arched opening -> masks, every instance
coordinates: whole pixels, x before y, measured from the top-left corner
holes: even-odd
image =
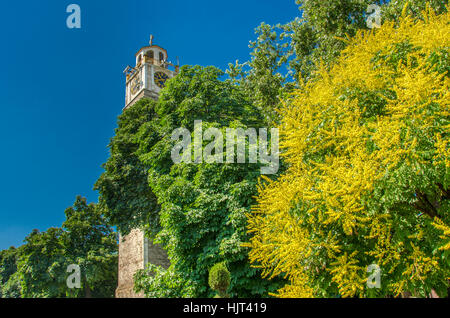
[[[161,63],[164,59],[164,55],[161,51],[159,54],[159,60]]]
[[[152,50],[150,50],[146,52],[146,56],[149,58],[154,59],[154,51]]]

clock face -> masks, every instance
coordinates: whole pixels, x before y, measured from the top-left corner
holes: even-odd
[[[131,83],[131,92],[133,95],[137,93],[140,89],[142,85],[141,77],[139,72],[134,78]]]
[[[156,72],[154,75],[154,79],[155,83],[159,88],[163,88],[165,86],[165,82],[169,79],[168,75],[162,72]]]

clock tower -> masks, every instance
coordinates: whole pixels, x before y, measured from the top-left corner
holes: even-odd
[[[153,44],[153,36],[151,36],[149,46],[142,47],[136,54],[135,67],[127,66],[124,72],[126,79],[125,109],[126,109],[142,98],[148,98],[157,99],[159,95],[160,90],[165,86],[165,82],[176,75],[179,70],[179,65],[175,65],[170,62],[169,63],[167,51],[162,47]]]
[[[165,85],[167,80],[177,75],[179,69],[179,65],[174,65],[168,61],[168,55],[166,50],[158,46],[153,44],[153,35],[150,38],[150,45],[142,48],[136,53],[136,63],[135,67],[128,66],[124,71],[126,78],[125,111],[142,98],[147,98],[158,99],[160,91]],[[142,269],[149,263],[167,268],[170,264],[167,254],[163,248],[146,237],[141,229],[135,229],[125,236],[119,235],[118,279],[118,286],[116,290],[116,298],[144,297],[144,294],[136,294],[133,289],[134,285],[133,275],[137,270]]]

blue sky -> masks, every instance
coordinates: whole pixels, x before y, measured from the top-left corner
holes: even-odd
[[[212,65],[225,69],[229,62],[249,60],[248,42],[255,39],[254,29],[262,22],[272,24],[289,22],[300,14],[294,0],[233,0],[223,1],[201,0],[184,1],[172,0],[164,1],[142,0],[116,1],[88,0],[9,1],[3,5],[0,20],[0,101],[1,113],[0,136],[0,166],[2,170],[0,186],[0,249],[21,245],[25,236],[36,228],[43,231],[52,226],[60,226],[64,219],[64,210],[73,203],[77,194],[86,196],[90,202],[98,200],[93,185],[102,172],[101,164],[108,158],[107,144],[113,135],[117,117],[124,106],[124,77],[122,72],[126,65],[134,63],[134,55],[139,48],[148,44],[149,34],[155,35],[154,43],[167,49],[171,61],[178,55],[182,65]],[[78,30],[66,28],[66,7],[73,2],[81,6],[82,28]]]

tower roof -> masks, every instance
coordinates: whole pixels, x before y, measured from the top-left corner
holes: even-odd
[[[149,44],[150,44],[149,46],[145,46],[140,49],[135,55],[136,57],[141,52],[146,49],[155,48],[157,48],[163,51],[164,51],[166,57],[168,57],[167,50],[157,45],[154,45],[153,42],[154,36],[152,35],[150,35],[150,39]]]
[[[167,55],[168,57],[167,50],[157,45],[153,45],[149,46],[145,46],[140,49],[135,55],[136,56],[140,54],[143,50],[153,48],[157,48],[165,52],[166,53],[166,57]]]

